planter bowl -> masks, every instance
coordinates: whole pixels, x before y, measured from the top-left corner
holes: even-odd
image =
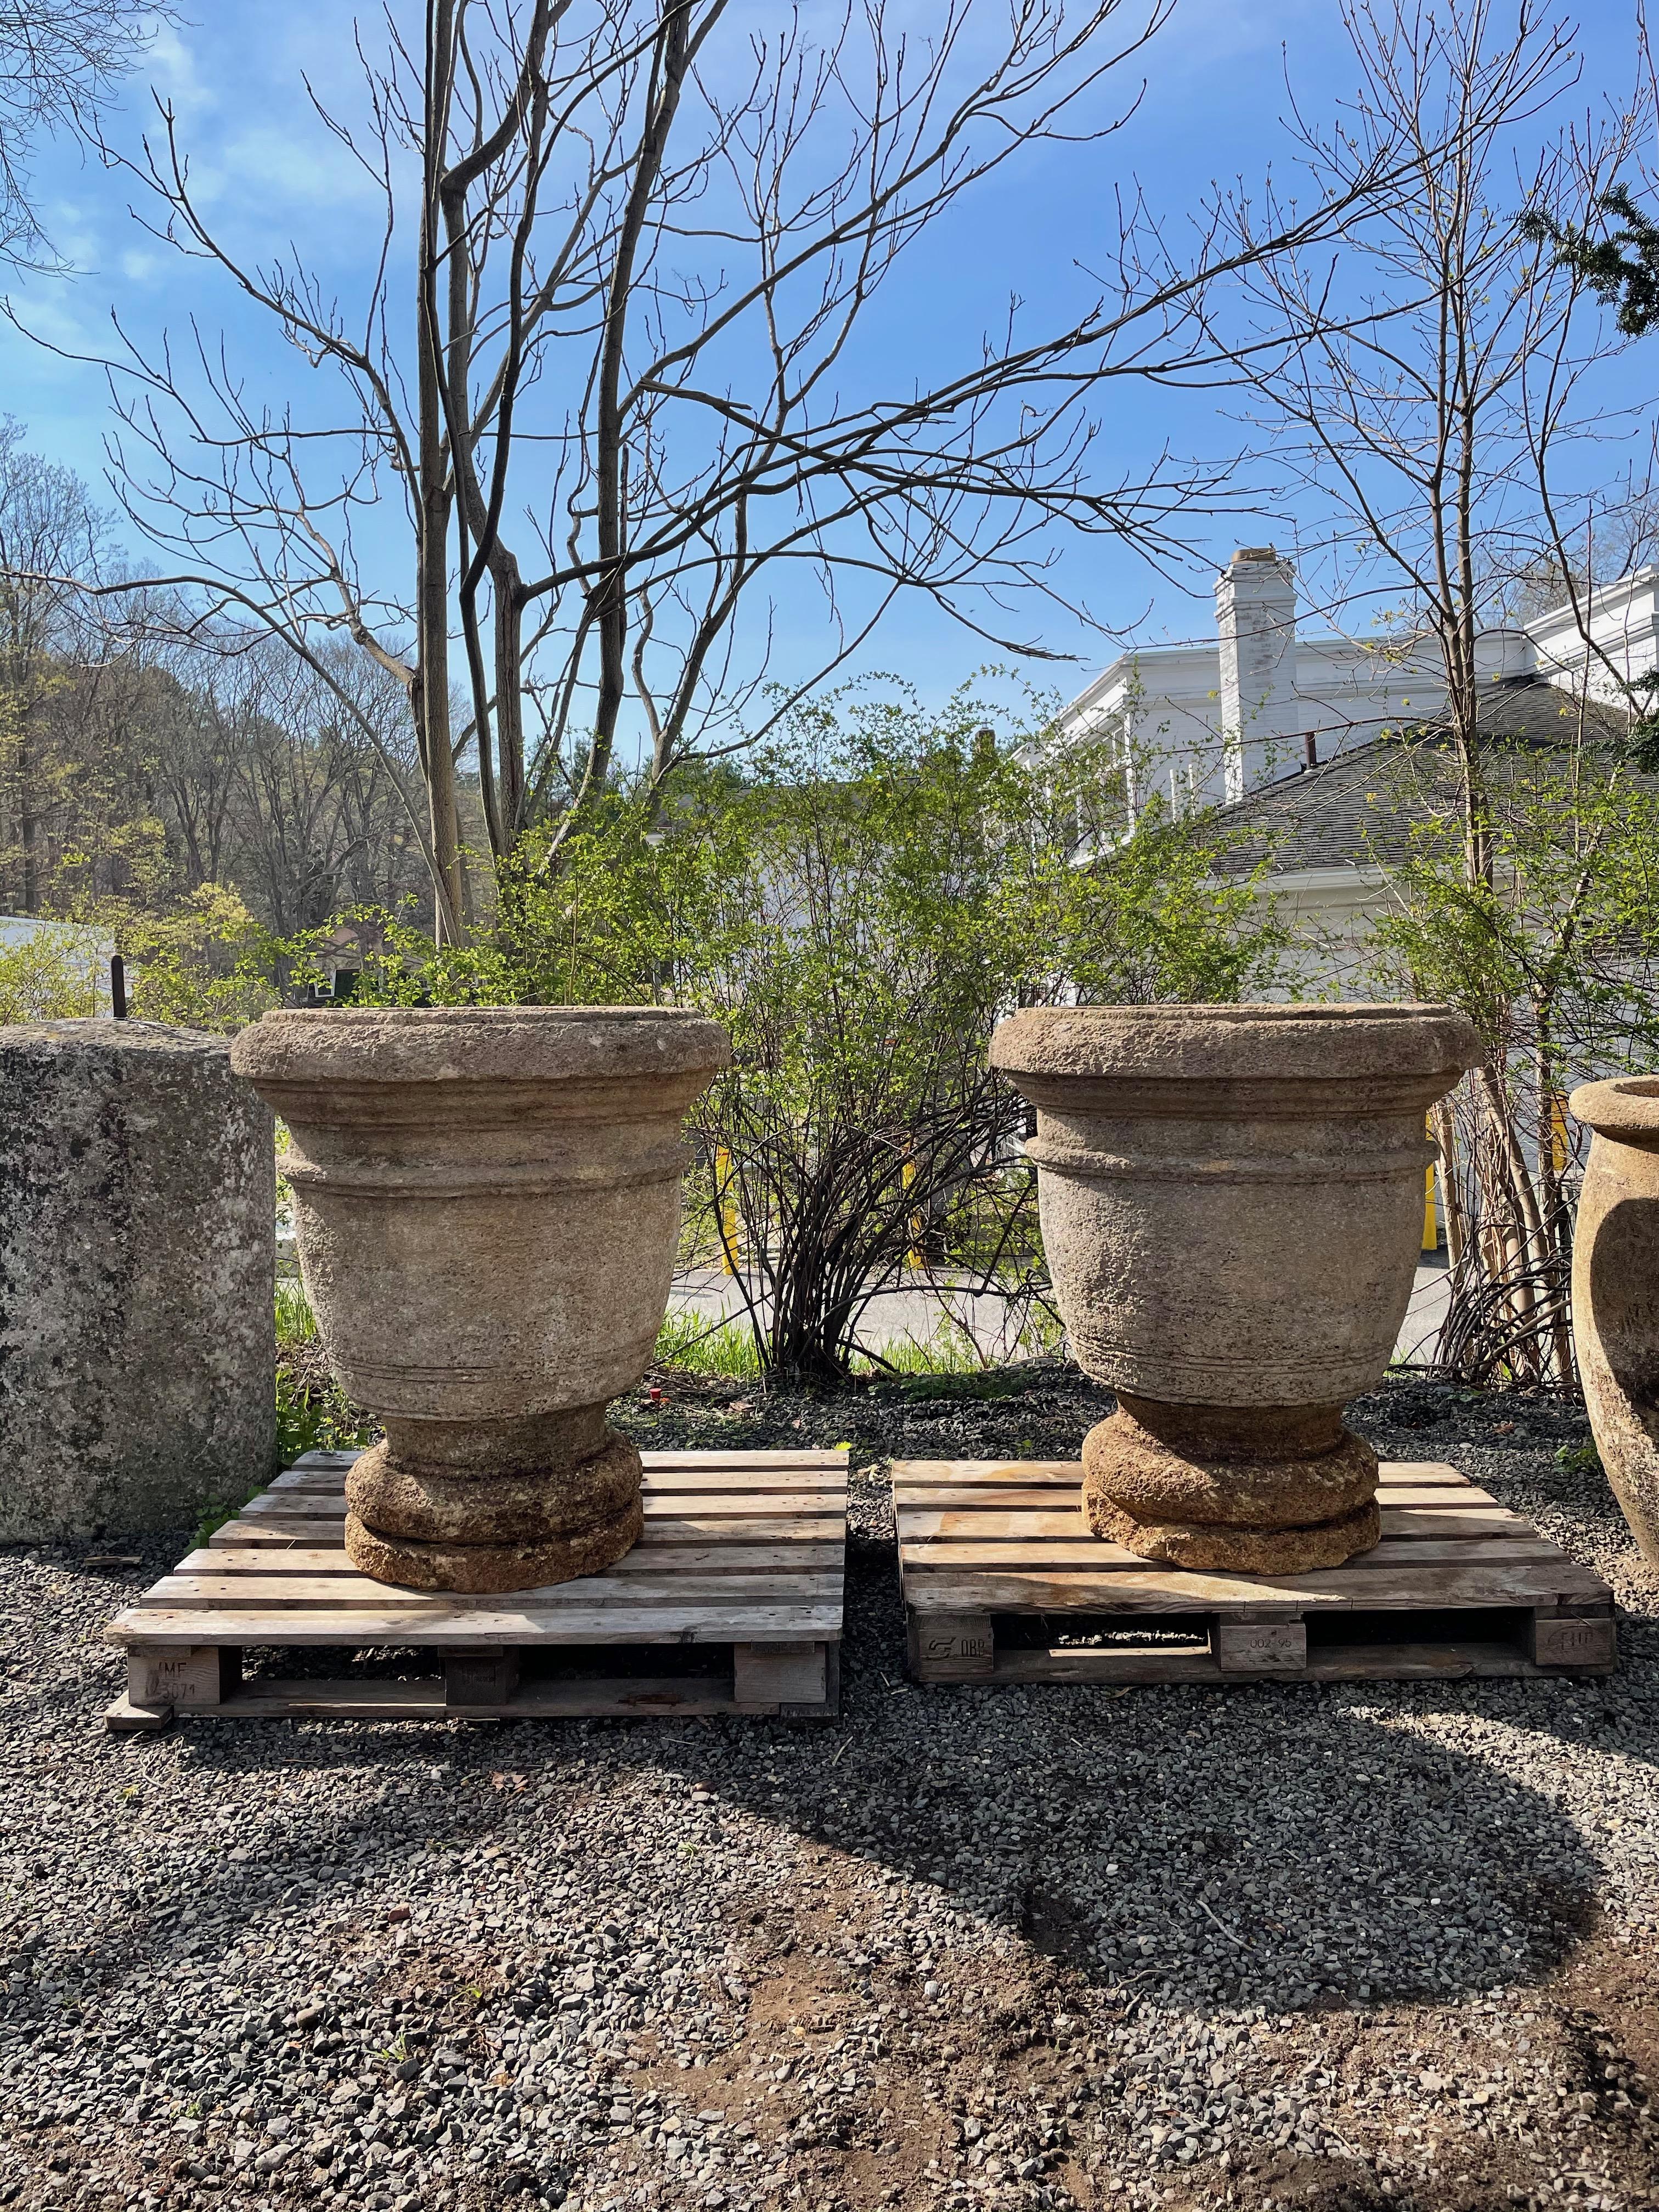
[[[1142,1554],[1184,1565],[1277,1573],[1337,1563],[1378,1540],[1376,1453],[1340,1419],[1345,1401],[1381,1381],[1410,1298],[1424,1215],[1426,1111],[1478,1057],[1474,1030],[1454,1009],[1419,1005],[1092,1006],[1027,1011],[999,1025],[990,1057],[1036,1109],[1037,1133],[1026,1150],[1038,1168],[1042,1234],[1058,1300],[1079,1364],[1119,1395],[1119,1411],[1092,1432],[1085,1447],[1085,1508],[1093,1530]]]
[[[358,1462],[349,1481],[345,1547],[356,1565],[381,1580],[422,1589],[489,1592],[545,1585],[599,1571],[626,1552],[641,1528],[639,1453],[605,1425],[605,1406],[643,1375],[666,1308],[678,1238],[684,1114],[731,1054],[720,1024],[675,1008],[303,1009],[269,1014],[236,1038],[232,1062],[289,1125],[297,1256],[323,1341],[343,1390],[384,1423],[386,1439]]]
[[[1597,1448],[1612,1488],[1645,1560],[1659,1567],[1659,1075],[1611,1079],[1581,1086],[1571,1094],[1569,1109],[1594,1132],[1575,1227],[1572,1289],[1573,1335],[1579,1371]]]

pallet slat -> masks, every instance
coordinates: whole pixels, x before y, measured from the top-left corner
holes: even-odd
[[[922,1680],[1219,1681],[1249,1676],[1306,1680],[1609,1672],[1614,1660],[1612,1595],[1607,1584],[1455,1469],[1442,1463],[1393,1463],[1381,1470],[1382,1542],[1340,1568],[1274,1577],[1176,1569],[1092,1539],[1081,1525],[1076,1462],[899,1462],[893,1470],[897,1539],[912,1674]],[[995,1618],[1070,1616],[1124,1625],[1109,1644],[1066,1645],[1000,1638]],[[1359,1640],[1341,1639],[1345,1616],[1390,1616],[1390,1641]],[[1133,1641],[1152,1620],[1197,1638],[1182,1646]],[[1468,1638],[1447,1635],[1448,1615],[1473,1615]],[[1505,1620],[1509,1636],[1494,1637],[1490,1616]]]
[[[843,1558],[843,1545],[816,1537],[798,1537],[760,1542],[736,1541],[728,1545],[682,1544],[654,1539],[650,1530],[609,1572],[615,1577],[659,1576],[667,1572],[757,1573],[781,1568],[804,1572],[838,1572]],[[188,1554],[173,1572],[222,1575],[270,1574],[274,1569],[265,1555],[271,1531],[261,1531],[264,1541],[220,1546],[215,1543]],[[286,1571],[304,1573],[355,1573],[345,1552],[338,1545],[295,1546],[283,1552]]]
[[[1080,1510],[971,1510],[927,1511],[908,1507],[898,1515],[901,1536],[907,1544],[930,1540],[1029,1540],[1087,1536]],[[1485,1504],[1478,1498],[1453,1504],[1442,1494],[1397,1507],[1383,1500],[1381,1508],[1384,1535],[1404,1537],[1418,1534],[1531,1534],[1528,1524],[1506,1509]]]
[[[1071,1539],[981,1541],[969,1538],[946,1542],[907,1537],[907,1562],[912,1571],[994,1566],[1042,1571],[1081,1566],[1097,1573],[1144,1571],[1148,1563],[1127,1549],[1084,1534]],[[1471,1538],[1453,1539],[1419,1534],[1410,1528],[1398,1536],[1388,1536],[1363,1558],[1367,1567],[1465,1562],[1486,1564],[1559,1558],[1559,1548],[1545,1538],[1503,1531]]]
[[[1070,1485],[1055,1482],[1021,1486],[988,1486],[950,1485],[895,1491],[895,1510],[898,1514],[965,1512],[974,1515],[999,1510],[1018,1515],[1031,1513],[1075,1514],[1078,1486],[1075,1474]],[[1479,1509],[1506,1514],[1510,1510],[1478,1486],[1413,1485],[1380,1485],[1377,1498],[1382,1509],[1430,1507],[1443,1510]]]
[[[667,1514],[647,1509],[644,1542],[684,1543],[729,1539],[738,1541],[772,1541],[800,1538],[834,1541],[844,1530],[846,1513],[826,1498],[809,1511],[780,1514],[775,1518],[765,1515]],[[295,1515],[255,1512],[261,1501],[254,1499],[234,1526],[277,1533],[305,1532],[307,1540],[325,1548],[339,1549],[345,1516],[343,1509],[325,1516],[311,1513]]]
[[[892,1473],[895,1496],[928,1492],[944,1484],[978,1488],[1012,1483],[1021,1487],[1075,1487],[1079,1480],[1079,1462],[1023,1460],[998,1462],[951,1461],[895,1462]],[[1469,1486],[1468,1478],[1445,1462],[1385,1462],[1380,1473],[1382,1484],[1458,1487]]]
[[[836,1517],[845,1490],[803,1491],[793,1486],[765,1494],[746,1490],[726,1495],[712,1489],[702,1493],[646,1493],[645,1510],[647,1521],[717,1521],[724,1525],[734,1520],[811,1516]],[[289,1518],[343,1522],[348,1510],[337,1484],[327,1492],[275,1493],[266,1490],[241,1508],[241,1517],[268,1521]]]
[[[845,1475],[848,1448],[841,1445],[830,1448],[799,1448],[785,1450],[736,1449],[713,1451],[705,1449],[653,1450],[641,1455],[654,1484],[682,1470],[697,1474],[740,1478],[749,1472],[811,1467]],[[272,1486],[321,1474],[343,1474],[363,1455],[360,1448],[331,1451],[319,1449],[307,1454],[272,1480]]]
[[[131,1650],[209,1644],[240,1648],[309,1645],[356,1648],[440,1648],[460,1644],[681,1644],[824,1638],[839,1632],[841,1606],[746,1601],[608,1611],[601,1605],[581,1609],[457,1612],[441,1619],[413,1612],[355,1610],[278,1613],[270,1608],[147,1609],[124,1617],[120,1633],[111,1639]]]
[[[341,1549],[344,1478],[356,1454],[309,1455],[118,1616],[107,1632],[129,1655],[129,1691],[106,1715],[112,1729],[154,1729],[177,1711],[228,1717],[322,1717],[386,1720],[455,1714],[518,1718],[728,1712],[806,1717],[837,1711],[846,1517],[846,1453],[645,1454],[646,1532],[627,1558],[601,1575],[538,1589],[479,1596],[402,1590],[360,1574]],[[360,1675],[334,1681],[240,1677],[242,1651],[247,1649],[417,1650],[442,1657],[443,1676],[420,1680]],[[647,1676],[615,1671],[619,1647],[724,1646],[730,1662],[718,1671]],[[558,1662],[552,1675],[520,1674],[538,1655]]]
[[[658,1497],[712,1493],[722,1498],[749,1492],[769,1493],[786,1486],[792,1490],[835,1495],[845,1488],[845,1470],[831,1464],[814,1462],[772,1470],[740,1468],[729,1472],[723,1462],[718,1468],[653,1470],[653,1493]],[[339,1494],[341,1475],[349,1469],[343,1459],[338,1468],[297,1467],[276,1478],[263,1494],[268,1498]],[[781,1473],[787,1475],[787,1486],[779,1480]]]
[[[605,1577],[599,1591],[587,1586],[600,1577],[529,1592],[526,1610],[551,1614],[587,1609],[649,1612],[703,1601],[719,1606],[729,1599],[833,1604],[842,1594],[840,1573],[678,1574],[667,1569],[660,1574]],[[342,1571],[325,1574],[173,1574],[162,1578],[141,1597],[135,1610],[213,1610],[226,1605],[246,1611],[263,1606],[384,1611],[387,1595],[384,1585],[368,1591],[342,1554]],[[500,1608],[498,1598],[410,1591],[398,1601],[421,1615]]]

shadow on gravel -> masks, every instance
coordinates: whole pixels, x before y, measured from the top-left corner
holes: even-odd
[[[266,1823],[236,1838],[246,1856],[206,1873],[198,1903],[203,1919],[297,1894],[323,1908],[368,1881],[383,1904],[405,1855],[431,1838],[499,1839],[529,1856],[558,1847],[557,1820],[536,1786],[583,1762],[577,1786],[589,1808],[618,1778],[642,1778],[693,1836],[738,1807],[854,1861],[936,1884],[994,1936],[1017,1936],[1094,1986],[1180,2004],[1298,2008],[1448,1998],[1543,1977],[1591,1926],[1598,1866],[1569,1817],[1516,1774],[1516,1743],[1543,1729],[1585,1751],[1619,1690],[1615,1684],[1097,1688],[1026,1686],[922,1691],[907,1683],[891,1541],[866,1528],[849,1545],[844,1719],[836,1729],[737,1720],[703,1723],[523,1723],[478,1729],[192,1723],[179,1757],[203,1788],[281,1774]],[[896,1913],[843,1864],[826,1877],[841,1893],[838,1972],[889,1994],[921,1977]],[[315,1826],[306,1818],[306,1776],[357,1776],[358,1803]],[[1428,1716],[1466,1742],[1449,1747],[1391,1723]]]
[[[1572,1820],[1544,1789],[1600,1753],[1655,1759],[1650,1677],[1659,1656],[1658,1602],[1624,1625],[1622,1674],[1607,1682],[1251,1686],[916,1688],[907,1682],[890,1513],[880,1486],[854,1485],[841,1726],[792,1729],[765,1722],[519,1724],[502,1729],[187,1724],[179,1752],[208,1794],[258,1775],[282,1779],[240,1861],[210,1867],[198,1901],[204,1922],[295,1893],[325,1910],[359,1889],[383,1902],[416,1844],[491,1838],[538,1857],[562,1842],[538,1785],[583,1762],[575,1786],[591,1801],[638,1776],[694,1837],[738,1808],[853,1862],[826,1862],[841,1898],[840,1971],[893,1988],[920,1977],[892,1908],[849,1874],[892,1870],[935,1884],[993,1935],[1015,1936],[1093,1986],[1192,2005],[1365,2006],[1519,1985],[1548,1973],[1593,1926],[1599,1866]],[[937,1380],[824,1399],[777,1395],[744,1419],[709,1423],[690,1406],[640,1424],[640,1442],[702,1446],[854,1443],[853,1465],[890,1455],[1010,1456],[1069,1453],[1111,1401],[1073,1374],[1033,1370],[1014,1395]],[[1455,1441],[1514,1456],[1513,1504],[1561,1507],[1604,1536],[1621,1527],[1602,1480],[1577,1458],[1587,1431],[1577,1409],[1399,1378],[1350,1413],[1390,1457],[1441,1458]],[[341,1672],[339,1655],[316,1654],[292,1671]],[[502,1768],[526,1778],[523,1794],[491,1786]],[[316,1818],[307,1814],[305,1778],[319,1778]],[[348,1776],[357,1802],[343,1814],[336,1790]],[[102,1964],[119,1973],[122,1938],[113,1937]],[[1437,1743],[1409,1725],[1431,1720]]]
[[[1044,1686],[924,1690],[906,1684],[893,1656],[902,1647],[896,1579],[886,1545],[867,1538],[849,1547],[845,1748],[835,1767],[806,1752],[792,1762],[787,1796],[765,1779],[778,1765],[779,1738],[750,1753],[736,1726],[697,1771],[707,1784],[840,1850],[938,1883],[987,1920],[1099,1985],[1128,1986],[1167,2002],[1302,2007],[1446,1997],[1533,1979],[1550,1972],[1592,1923],[1598,1866],[1572,1821],[1539,1790],[1508,1773],[1490,1719],[1531,1731],[1594,1718],[1617,1684],[1296,1686],[1099,1688]],[[1468,1724],[1470,1747],[1444,1748],[1387,1722],[1431,1713]],[[619,1753],[650,1756],[642,1738],[629,1736]]]

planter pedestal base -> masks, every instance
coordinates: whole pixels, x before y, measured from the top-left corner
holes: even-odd
[[[486,1594],[542,1589],[601,1572],[621,1559],[638,1540],[643,1530],[643,1507],[637,1498],[629,1509],[597,1526],[540,1542],[475,1546],[386,1535],[366,1527],[355,1513],[349,1513],[344,1524],[344,1551],[354,1567],[379,1581],[422,1591]]]
[[[1091,1431],[1084,1445],[1083,1511],[1091,1533],[1145,1557],[1192,1569],[1282,1574],[1337,1565],[1380,1540],[1376,1455],[1370,1444],[1342,1425],[1340,1407],[1238,1408],[1164,1403],[1121,1394],[1119,1411]]]
[[[354,1566],[377,1579],[416,1589],[478,1594],[546,1587],[602,1571],[623,1556],[641,1532],[641,1459],[636,1446],[605,1426],[604,1405],[507,1422],[460,1424],[390,1421],[386,1440],[362,1455],[347,1479],[344,1548]]]

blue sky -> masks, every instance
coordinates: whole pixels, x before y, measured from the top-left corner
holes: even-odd
[[[1098,148],[1043,148],[1019,160],[908,263],[903,285],[884,301],[875,334],[894,378],[942,368],[1001,318],[1010,291],[1019,293],[1033,325],[1058,320],[1092,291],[1079,266],[1101,263],[1115,237],[1115,190],[1137,182],[1176,231],[1212,184],[1285,171],[1285,67],[1304,109],[1322,115],[1348,86],[1353,67],[1329,0],[1178,0],[1170,21],[1143,58],[1146,95],[1128,126]],[[196,20],[162,33],[112,126],[127,145],[153,120],[149,84],[176,107],[200,200],[236,252],[258,260],[298,247],[327,287],[349,295],[378,236],[362,179],[307,108],[304,81],[347,113],[358,101],[359,70],[343,0],[195,0]],[[31,281],[14,295],[33,328],[70,350],[104,350],[112,310],[146,340],[196,320],[248,377],[250,389],[276,397],[304,382],[304,369],[231,287],[146,235],[130,214],[131,185],[66,148],[46,149],[38,165],[45,218],[73,274]],[[1275,535],[1273,522],[1243,517],[1190,524],[1194,565],[1183,588],[1112,544],[1057,541],[1062,586],[1115,627],[1146,641],[1209,630],[1211,572],[1233,545]],[[1,406],[27,424],[31,445],[99,481],[109,404],[100,374],[64,362],[0,325]],[[1211,394],[1183,394],[1118,380],[1103,397],[1097,465],[1109,477],[1143,468],[1163,445],[1213,455],[1233,448],[1241,434]],[[902,672],[934,696],[968,675],[985,649],[920,606],[896,612],[866,656],[866,665]],[[1627,78],[1632,34],[1630,10],[1594,0],[1583,101]],[[1044,644],[1079,659],[1042,678],[1072,690],[1110,651],[1056,616],[1041,624]],[[787,606],[778,657],[811,650],[809,608]],[[378,14],[362,10],[365,36],[378,37]]]

